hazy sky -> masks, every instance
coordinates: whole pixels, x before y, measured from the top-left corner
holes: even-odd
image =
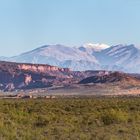
[[[140,45],[140,0],[0,0],[0,56],[12,56],[35,48],[41,46],[45,44],[57,44],[76,45],[80,45],[87,42],[96,43],[105,43],[110,45],[114,44],[127,43],[132,43]]]

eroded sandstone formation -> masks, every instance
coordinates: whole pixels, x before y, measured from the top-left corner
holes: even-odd
[[[70,69],[64,68],[59,68],[54,66],[37,64],[24,64],[9,62],[2,62],[1,60],[0,65],[0,89],[3,90],[7,91],[8,90],[22,89],[35,88],[39,88],[52,86],[56,84],[60,84],[67,83],[68,80],[66,79],[72,78]]]
[[[66,68],[61,68],[53,66],[48,65],[34,64],[19,63],[7,62],[0,61],[0,90],[6,91],[23,90],[30,89],[43,88],[54,87],[59,86],[66,87],[71,85],[81,83],[79,84],[98,83],[108,83],[124,81],[122,82],[125,83],[125,81],[129,81],[130,84],[133,83],[133,85],[140,83],[140,80],[133,77],[127,74],[124,74],[119,72],[103,71],[105,70],[95,71],[71,71],[70,69]],[[135,76],[139,77],[137,75],[133,75]]]

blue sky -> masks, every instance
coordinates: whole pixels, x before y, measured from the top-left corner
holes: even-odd
[[[75,45],[79,45],[90,42],[93,43],[105,43],[110,45],[123,43],[128,44],[133,43],[140,46],[140,0],[0,0],[0,56],[12,56],[36,48],[45,44],[56,44]]]

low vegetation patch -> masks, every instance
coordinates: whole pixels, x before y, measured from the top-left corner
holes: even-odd
[[[19,139],[26,140],[30,139],[37,140],[92,140],[121,140],[119,139],[126,140],[140,140],[140,99],[138,98],[92,98],[90,99],[39,99],[34,100],[30,99],[21,100],[23,99],[16,100],[8,99],[4,100],[0,100],[0,139],[5,140],[13,140]]]

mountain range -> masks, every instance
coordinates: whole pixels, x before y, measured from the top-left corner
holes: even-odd
[[[47,64],[64,68],[69,68],[75,71],[96,70],[102,70],[119,71],[123,71],[129,73],[140,73],[140,49],[138,48],[134,45],[133,44],[129,45],[125,45],[121,44],[119,45],[111,46],[104,44],[93,44],[89,43],[78,47],[70,47],[63,45],[58,44],[54,45],[46,45],[38,48],[31,51],[20,54],[20,55],[7,58],[8,57],[0,57],[0,60],[15,62],[25,63],[42,64]]]

